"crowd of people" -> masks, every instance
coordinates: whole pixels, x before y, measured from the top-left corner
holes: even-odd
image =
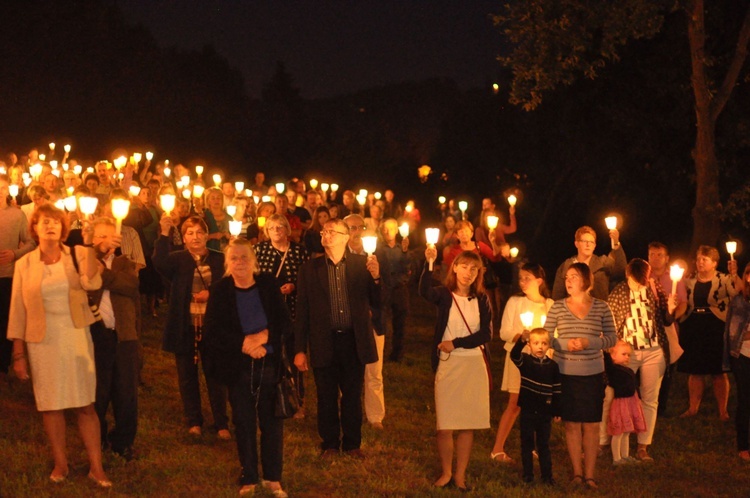
[[[391,189],[379,194],[339,189],[297,179],[269,186],[260,172],[251,185],[214,178],[213,187],[187,168],[134,155],[113,164],[102,160],[86,170],[66,153],[59,162],[33,151],[20,159],[12,153],[0,167],[0,325],[8,340],[0,339],[0,375],[30,381],[54,459],[50,480],[59,484],[68,476],[64,410],[74,410],[90,463],[89,479],[104,489],[113,486],[102,465],[102,451],[111,451],[131,461],[137,436],[139,378],[144,359],[138,340],[145,319],[166,306],[163,349],[173,355],[187,433],[200,438],[205,429],[199,377],[203,371],[211,410],[211,428],[221,440],[236,440],[240,471],[240,495],[251,494],[260,485],[279,497],[287,496],[282,487],[284,420],[277,412],[279,382],[288,366],[294,378],[300,405],[294,417],[316,416],[321,459],[345,455],[362,460],[362,424],[383,431],[386,412],[383,361],[400,362],[404,354],[411,284],[419,277],[418,294],[438,308],[430,359],[435,376],[436,443],[441,472],[434,486],[470,490],[467,475],[475,430],[490,429],[490,394],[493,388],[488,346],[496,332],[505,344],[506,357],[500,389],[509,393],[489,458],[502,465],[515,461],[504,448],[519,415],[523,482],[534,481],[534,460],[538,459],[543,483],[554,485],[549,443],[552,419],[562,420],[574,486],[596,489],[595,460],[610,448],[614,466],[648,462],[659,416],[664,411],[674,368],[689,375],[689,406],[682,417],[697,415],[707,374],[711,376],[720,420],[728,420],[729,370],[738,383],[737,444],[739,458],[750,461],[750,263],[740,276],[736,259],[721,273],[717,248],[699,246],[693,274],[671,280],[668,247],[656,241],[648,246],[648,260],[626,258],[618,230],[610,229],[611,253],[595,255],[597,231],[585,225],[574,233],[576,254],[558,266],[550,292],[543,267],[513,255],[505,236],[517,231],[514,204],[508,210],[507,225],[492,198],[483,199],[481,214],[473,224],[451,199],[443,204],[439,241],[425,245],[419,234],[421,215],[411,200],[402,208]],[[311,369],[317,395],[316,414],[305,409],[305,372]],[[637,432],[637,450],[630,456],[629,435]]]

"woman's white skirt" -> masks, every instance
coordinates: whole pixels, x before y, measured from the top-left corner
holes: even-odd
[[[437,424],[437,430],[462,430],[485,429],[490,428],[490,409],[488,373],[482,355],[475,355],[463,356],[453,354],[446,361],[440,361],[435,377],[435,400]]]

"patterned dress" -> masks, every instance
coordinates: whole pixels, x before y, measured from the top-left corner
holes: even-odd
[[[279,286],[289,283],[296,285],[298,271],[301,265],[310,259],[309,252],[302,246],[294,242],[290,241],[288,250],[283,267],[278,275]],[[261,273],[266,273],[276,276],[285,252],[277,250],[268,240],[259,243],[254,247]],[[296,300],[297,294],[296,287],[294,292],[284,295],[285,300],[292,318],[294,321],[296,314]]]

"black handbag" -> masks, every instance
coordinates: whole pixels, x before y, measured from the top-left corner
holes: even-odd
[[[279,380],[276,385],[275,417],[285,419],[290,418],[300,409],[300,398],[295,379],[283,347],[282,349]]]

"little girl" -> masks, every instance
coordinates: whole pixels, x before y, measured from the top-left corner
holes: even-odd
[[[637,460],[629,456],[629,437],[632,432],[638,433],[646,431],[646,426],[640,400],[636,390],[636,383],[635,372],[628,367],[630,357],[632,349],[628,343],[621,340],[609,352],[604,354],[606,371],[608,383],[615,391],[615,397],[612,402],[607,423],[607,433],[612,436],[611,445],[614,465],[618,465],[637,462]]]

